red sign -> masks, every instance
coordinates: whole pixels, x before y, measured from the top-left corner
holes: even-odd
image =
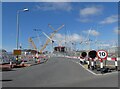
[[[98,50],[97,55],[99,59],[103,59],[106,60],[108,56],[108,55],[107,51],[103,50]]]

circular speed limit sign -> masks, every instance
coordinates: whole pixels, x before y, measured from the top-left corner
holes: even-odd
[[[103,50],[98,50],[97,55],[99,59],[107,59],[108,54],[107,51]]]

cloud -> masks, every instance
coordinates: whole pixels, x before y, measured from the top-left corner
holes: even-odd
[[[89,6],[91,7],[87,7],[80,10],[80,15],[83,16],[84,16],[97,15],[102,13],[102,7],[98,6]]]
[[[73,41],[77,42],[81,42],[84,38],[81,36],[77,34],[72,34],[70,37],[71,41],[72,41],[75,42]]]
[[[62,41],[62,45],[63,44],[67,41],[67,43],[74,42],[80,42],[84,40],[84,37],[80,35],[75,33],[70,35],[68,35],[57,33],[53,39],[53,40],[58,41],[56,42]],[[66,37],[66,41],[65,39]]]
[[[83,31],[83,33],[88,34],[93,36],[97,36],[101,34],[97,31],[95,30],[86,30],[88,31]]]
[[[92,22],[94,20],[87,18],[80,18],[76,19],[76,20],[83,23]]]
[[[79,21],[83,23],[92,22],[94,21],[94,16],[99,15],[101,14],[103,10],[103,6],[97,5],[93,5],[91,6],[87,6],[84,8],[80,9],[79,14],[80,18],[79,16],[79,19],[76,20]]]
[[[118,15],[114,15],[110,16],[106,18],[102,21],[101,20],[100,24],[110,24],[114,23],[118,21]]]
[[[57,33],[53,38],[54,41],[56,41],[54,42],[58,44],[60,41],[63,46],[67,40],[67,43],[76,42],[80,43],[86,40],[86,37],[78,34],[76,33],[69,35],[68,35]],[[88,34],[89,32],[90,31],[90,35],[94,36],[98,36],[99,34],[99,32],[95,30],[91,30],[92,31],[89,30],[85,31],[83,31],[83,33]],[[65,39],[66,37],[66,41]]]
[[[72,9],[72,7],[70,3],[64,2],[50,2],[48,3],[44,3],[37,5],[36,6],[37,10],[49,11],[53,10],[52,11],[58,10],[67,11],[71,11]]]
[[[115,32],[113,33],[120,34],[120,27],[118,30],[118,27],[115,27],[113,31]]]

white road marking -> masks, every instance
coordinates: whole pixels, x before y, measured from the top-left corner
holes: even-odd
[[[116,73],[118,73],[118,71],[109,73],[103,74],[97,74],[88,69],[87,69],[81,64],[80,63],[73,60],[72,59],[73,62],[78,64],[84,68],[86,70],[94,75],[98,76],[99,75],[108,75]]]
[[[94,75],[99,75],[93,72],[88,69],[87,69],[81,64],[78,62],[74,61],[72,62],[76,63],[80,65],[85,69]]]

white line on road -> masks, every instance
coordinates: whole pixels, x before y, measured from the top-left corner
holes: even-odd
[[[78,62],[71,60],[75,63],[76,63],[80,65],[89,72],[93,74],[94,75],[98,76],[99,75],[107,75],[111,74],[118,73],[117,71],[115,72],[108,73],[104,74],[97,74],[88,69],[86,69],[83,65]]]
[[[93,72],[88,69],[87,69],[81,64],[78,62],[74,61],[72,62],[76,63],[80,65],[85,69],[94,75],[98,75],[97,74]]]

